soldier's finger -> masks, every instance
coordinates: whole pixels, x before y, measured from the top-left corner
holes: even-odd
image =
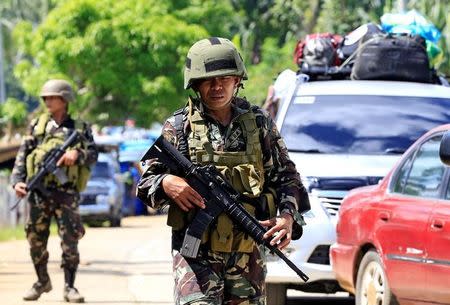
[[[190,196],[190,200],[194,205],[199,207],[203,209],[206,207],[206,206],[203,199],[196,191],[191,188]]]
[[[277,231],[280,229],[275,226],[273,227],[266,232],[263,237],[264,238],[266,239],[272,236],[273,235],[277,232],[279,232]]]
[[[259,222],[262,226],[266,227],[266,228],[270,226],[270,224],[269,220],[265,220],[263,221],[259,221]]]
[[[26,196],[26,192],[20,191],[16,191],[16,196],[19,196],[17,197],[22,198]]]
[[[191,193],[196,200],[202,202],[204,202],[203,197],[196,191],[191,187],[190,190],[191,188]]]
[[[181,200],[183,205],[189,210],[194,208],[194,206],[189,199],[190,198],[182,198]]]
[[[286,237],[282,239],[278,246],[279,249],[281,250],[288,246],[291,241],[291,234],[289,232],[284,236]]]
[[[287,231],[286,229],[281,229],[276,235],[270,242],[271,245],[279,244],[277,243],[286,235]]]
[[[267,220],[259,221],[260,224],[265,227],[272,227],[275,223],[274,219],[269,219]]]
[[[59,166],[65,161],[65,155],[64,155],[58,160],[56,165]]]
[[[180,208],[181,209],[186,212],[190,211],[189,210],[184,204],[181,200],[177,199],[175,200],[174,198],[174,201]]]

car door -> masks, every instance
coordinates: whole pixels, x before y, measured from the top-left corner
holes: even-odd
[[[450,183],[449,183],[446,190],[444,199],[438,200],[433,210],[428,227],[427,236],[427,267],[428,265],[426,282],[427,288],[426,300],[432,302],[446,304],[450,304]]]
[[[397,170],[391,183],[391,191],[379,204],[376,217],[378,217],[377,238],[382,248],[388,280],[392,290],[399,298],[422,299],[427,289],[424,283],[427,268],[426,259],[426,237],[427,227],[434,206],[441,191],[441,184],[444,171],[444,166],[440,163],[438,155],[440,136],[431,136],[414,150],[409,152],[409,156],[406,160]]]

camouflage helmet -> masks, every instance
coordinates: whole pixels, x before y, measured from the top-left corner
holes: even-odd
[[[62,97],[65,101],[70,102],[74,100],[74,93],[70,84],[66,80],[56,79],[51,79],[46,82],[43,86],[41,90],[40,97],[43,98],[49,96],[57,96]]]
[[[195,80],[213,77],[228,76],[232,75],[239,76],[246,81],[247,77],[247,73],[242,58],[236,48],[230,40],[224,38],[212,37],[207,39],[203,39],[195,43],[188,52],[184,73],[184,88],[189,89]]]

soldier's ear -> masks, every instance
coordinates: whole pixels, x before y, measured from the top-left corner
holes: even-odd
[[[241,82],[241,77],[237,76],[235,76],[235,82],[234,87],[237,88],[238,88]]]

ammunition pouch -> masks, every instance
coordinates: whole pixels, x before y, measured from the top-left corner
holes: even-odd
[[[39,117],[34,129],[34,134],[38,139],[38,145],[26,158],[26,166],[27,178],[29,179],[35,175],[44,161],[46,157],[50,152],[63,144],[67,135],[63,132],[59,132],[52,134],[46,134],[45,129],[50,117],[48,114],[44,114]],[[51,174],[44,178],[43,185],[46,187],[51,187],[58,188],[62,186],[72,188],[80,192],[86,188],[91,172],[90,166],[74,164],[76,165],[62,167],[64,173],[68,181],[65,183],[61,183],[55,175]],[[76,129],[81,132],[81,125],[77,120],[76,125]],[[82,144],[78,143],[69,149],[80,148]]]
[[[240,115],[236,120],[240,124],[246,144],[245,150],[232,152],[226,151],[214,151],[208,137],[209,132],[203,117],[194,110],[189,117],[192,132],[189,136],[189,152],[191,161],[198,164],[214,164],[216,168],[238,193],[242,194],[242,198],[239,200],[250,214],[258,219],[268,219],[276,215],[276,208],[273,193],[263,193],[264,179],[264,170],[262,158],[262,151],[259,137],[261,132],[256,123],[256,115],[250,111]],[[251,237],[241,231],[234,224],[226,214],[222,212],[208,230],[202,235],[202,243],[210,246],[211,250],[222,252],[244,252],[248,253],[252,251],[255,243]],[[175,204],[171,204],[167,224],[175,230],[182,230],[190,223],[194,216],[193,211],[185,213]]]

